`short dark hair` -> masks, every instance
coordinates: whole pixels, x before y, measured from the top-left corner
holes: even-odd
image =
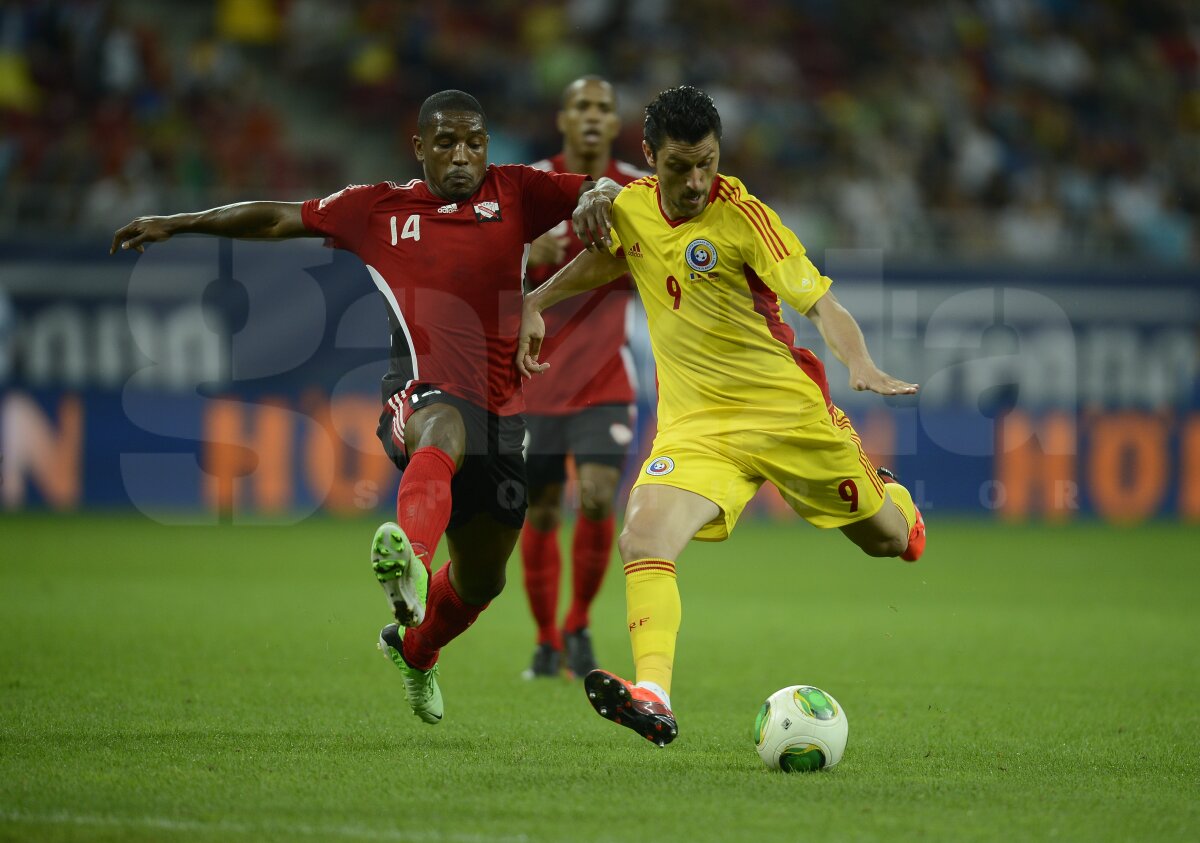
[[[420,109],[418,119],[418,132],[423,133],[432,124],[436,114],[449,111],[473,113],[478,114],[486,129],[486,116],[479,102],[472,96],[460,90],[449,89],[438,92],[432,95],[425,100]]]
[[[719,142],[722,132],[721,119],[712,98],[700,89],[687,85],[661,91],[645,109],[644,138],[652,151],[657,152],[666,138],[690,144],[698,143],[711,132]]]

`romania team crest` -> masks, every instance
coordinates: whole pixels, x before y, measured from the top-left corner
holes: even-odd
[[[675,464],[672,458],[668,457],[655,458],[646,468],[646,474],[653,476],[660,476],[665,475],[673,471]]]
[[[715,268],[718,259],[716,249],[710,241],[703,239],[697,239],[689,243],[685,251],[685,260],[689,267],[696,272],[708,272]]]

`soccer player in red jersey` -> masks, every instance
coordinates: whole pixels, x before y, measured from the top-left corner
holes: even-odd
[[[183,232],[268,240],[323,235],[328,245],[352,251],[361,258],[388,305],[392,329],[390,370],[383,380],[384,407],[378,431],[386,452],[403,472],[396,503],[397,521],[379,527],[372,542],[372,566],[397,619],[381,632],[380,647],[401,672],[413,713],[429,724],[439,723],[444,709],[436,672],[439,649],[468,628],[505,585],[505,565],[517,540],[526,510],[526,479],[522,450],[524,431],[520,379],[511,366],[521,316],[522,286],[528,243],[569,216],[582,241],[598,246],[607,241],[612,203],[621,186],[581,175],[548,173],[525,166],[488,166],[486,117],[478,102],[465,92],[448,90],[430,96],[421,107],[412,148],[425,176],[403,184],[351,185],[329,196],[300,203],[245,202],[191,214],[138,218],[115,233],[110,251],[137,249]],[[432,574],[431,561],[442,534],[447,534],[451,561]]]
[[[609,565],[614,541],[614,503],[627,450],[633,439],[634,372],[626,341],[628,310],[633,302],[627,278],[548,310],[542,355],[552,366],[544,375],[524,382],[528,439],[526,453],[530,492],[529,514],[520,540],[526,591],[537,628],[537,644],[527,678],[558,676],[565,644],[567,668],[578,678],[597,668],[589,633],[589,610]],[[647,173],[612,157],[612,145],[620,127],[612,84],[596,76],[583,76],[566,86],[556,124],[563,136],[563,152],[532,165],[541,170],[558,173],[585,173],[594,178],[607,177],[623,186]],[[558,535],[568,452],[573,456],[579,490],[579,504],[572,547],[572,598],[561,629],[557,622],[561,564]],[[563,222],[531,244],[529,288],[540,285],[585,248]]]

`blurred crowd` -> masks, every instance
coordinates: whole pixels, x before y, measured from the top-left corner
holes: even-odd
[[[845,3],[834,0],[604,0],[452,2],[433,0],[209,0],[203,3],[15,0],[0,9],[0,233],[69,226],[109,230],[135,213],[198,207],[245,198],[301,198],[333,191],[371,161],[375,180],[420,174],[406,147],[420,101],[432,91],[455,86],[477,95],[489,113],[493,161],[532,161],[559,148],[553,116],[563,84],[583,73],[601,73],[616,83],[624,125],[617,153],[638,162],[642,107],[656,91],[685,81],[706,88],[716,99],[726,125],[721,167],[775,206],[810,248],[865,248],[917,259],[1200,262],[1200,4],[1186,0],[980,0]]]

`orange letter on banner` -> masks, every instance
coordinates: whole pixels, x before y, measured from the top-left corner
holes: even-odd
[[[859,436],[865,452],[875,466],[892,464],[895,460],[896,442],[895,417],[889,410],[873,409],[864,414],[863,418],[853,424]]]
[[[1168,461],[1167,424],[1161,416],[1149,413],[1123,412],[1099,417],[1092,426],[1090,464],[1090,495],[1099,514],[1113,522],[1132,523],[1155,514],[1167,491]]]
[[[379,402],[362,396],[341,396],[330,402],[319,391],[305,394],[303,401],[305,412],[317,423],[311,426],[305,449],[305,469],[308,482],[315,498],[331,511],[346,514],[361,513],[360,496],[364,487],[377,494],[393,476],[395,469],[378,442],[376,429],[380,408]]]
[[[4,462],[0,466],[3,500],[6,508],[14,509],[24,504],[26,491],[25,478],[31,474],[46,501],[54,509],[71,509],[78,504],[82,485],[80,461],[82,447],[83,409],[81,398],[74,395],[65,395],[60,399],[58,411],[59,429],[56,436],[51,421],[36,403],[24,393],[12,392],[0,404],[0,452]]]
[[[1200,521],[1200,414],[1191,414],[1185,419],[1181,429],[1181,469],[1179,482],[1180,514],[1183,520],[1191,522]]]
[[[1069,519],[1077,508],[1076,459],[1077,441],[1075,420],[1070,414],[1059,412],[1047,414],[1036,428],[1025,412],[1011,411],[1004,416],[999,425],[999,447],[996,459],[996,478],[1002,491],[1000,513],[1007,520],[1022,520],[1034,513],[1037,504],[1047,520],[1059,522]]]
[[[292,415],[282,400],[276,399],[250,404],[232,400],[216,399],[207,404],[204,422],[204,469],[208,476],[205,481],[205,496],[219,512],[232,512],[237,504],[245,503],[244,484],[253,479],[255,511],[275,514],[286,509],[292,501]],[[253,426],[253,435],[246,432],[250,422]]]

